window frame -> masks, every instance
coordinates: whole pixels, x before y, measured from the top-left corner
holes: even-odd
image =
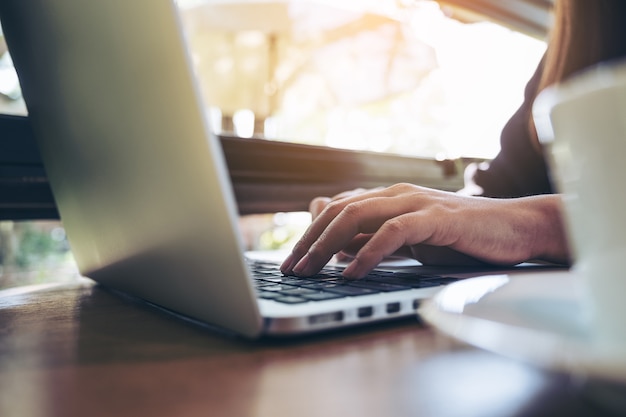
[[[429,187],[453,191],[463,186],[462,172],[471,159],[437,161],[433,159],[359,151],[354,151],[260,139],[219,135],[240,215],[292,211],[307,211],[310,200],[316,196],[323,195],[331,196],[348,189],[386,186],[400,182],[410,182]],[[0,184],[0,220],[49,219],[59,219],[59,214],[45,172],[28,117],[0,115]]]
[[[524,33],[542,40],[544,40],[551,24],[552,16],[552,8],[555,0],[436,0],[443,6],[448,6],[452,12],[452,18],[456,18],[461,21],[474,20],[476,15],[493,21],[499,24],[507,26],[514,30]]]
[[[259,139],[252,139],[221,135],[220,139],[224,152],[240,214],[269,213],[284,211],[306,211],[311,198],[321,195],[331,196],[347,189],[385,186],[400,182],[409,182],[443,190],[455,191],[463,187],[463,171],[469,163],[483,161],[476,159],[465,159],[438,161],[433,159],[347,150]],[[47,179],[28,117],[0,114],[0,220],[58,219],[59,215]],[[479,15],[544,40],[549,25],[553,0],[437,0],[454,12],[452,17],[463,21]]]

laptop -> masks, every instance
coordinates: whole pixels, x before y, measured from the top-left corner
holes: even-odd
[[[176,4],[173,0],[118,0],[96,1],[74,0],[3,0],[0,4],[0,20],[19,77],[37,141],[72,251],[82,274],[107,287],[137,297],[179,315],[249,337],[301,334],[414,315],[418,303],[454,279],[435,275],[417,276],[411,271],[388,268],[358,282],[342,281],[339,268],[332,268],[324,274],[307,280],[281,276],[276,263],[257,261],[258,277],[254,278],[239,235],[237,209],[219,141],[210,130],[186,46]]]

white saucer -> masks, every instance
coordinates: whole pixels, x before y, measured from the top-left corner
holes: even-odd
[[[595,342],[584,310],[580,285],[571,272],[567,271],[499,275],[471,278],[448,285],[430,300],[423,303],[418,312],[423,319],[443,333],[461,341],[481,348],[548,368],[619,383],[626,383],[626,345],[614,346],[601,346]]]

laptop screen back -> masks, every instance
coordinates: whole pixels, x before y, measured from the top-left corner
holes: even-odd
[[[190,65],[175,5],[169,0],[115,0],[103,2],[86,2],[81,0],[29,1],[11,0],[0,3],[2,26],[21,82],[29,113],[64,226],[81,272],[98,281],[195,318],[251,335],[260,332],[261,322],[246,274],[241,243],[236,231],[236,210],[219,143],[210,133]]]

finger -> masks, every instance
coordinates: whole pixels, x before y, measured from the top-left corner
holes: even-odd
[[[382,189],[376,189],[371,193],[367,192],[359,193],[349,196],[349,192],[343,193],[336,196],[324,207],[320,213],[313,217],[313,221],[300,239],[293,248],[291,253],[283,262],[280,268],[281,272],[287,275],[293,274],[293,269],[307,253],[312,244],[316,241],[330,223],[343,209],[347,204],[367,198],[375,193],[379,193],[383,191]],[[314,211],[323,204],[323,200],[315,203]],[[343,194],[346,197],[338,197]]]
[[[389,219],[399,216],[413,209],[415,203],[400,197],[377,197],[351,203],[344,207],[342,211],[320,232],[316,231],[318,237],[308,248],[307,252],[293,268],[293,272],[299,275],[311,275],[317,273],[330,259],[336,253],[348,246],[359,233],[373,233]],[[392,253],[402,245],[393,248]],[[322,219],[325,213],[318,218]]]
[[[325,197],[315,197],[309,205],[309,211],[311,214],[313,220],[317,218],[326,206],[332,201],[331,198]]]
[[[343,251],[336,253],[334,257],[334,258],[336,262],[348,262],[352,260],[353,258],[353,256]]]
[[[341,251],[352,258],[356,255],[361,248],[368,242],[372,235],[370,234],[365,234],[361,233],[354,237]]]
[[[355,258],[344,271],[344,276],[351,278],[362,278],[374,268],[386,257],[391,255],[403,247],[432,240],[436,229],[432,216],[428,217],[428,221],[421,212],[411,212],[413,213],[404,214],[391,218],[385,222],[355,256]]]
[[[335,216],[333,206],[337,206],[337,210],[342,209],[335,203],[331,203],[316,217],[306,230],[300,239],[294,246],[290,255],[285,259],[280,268],[281,272],[287,275],[292,275],[294,272],[294,268],[308,252],[310,247],[318,238]]]
[[[314,243],[319,240],[333,221],[350,205],[377,198],[400,196],[409,192],[415,192],[416,187],[409,184],[399,184],[389,187],[375,189],[338,200],[331,201],[314,220],[294,247],[291,254],[287,257],[281,266],[281,270],[285,275],[293,274],[295,266],[302,262],[299,266],[301,271],[305,270],[304,265],[309,261],[303,262],[303,258],[309,253]],[[332,256],[328,247],[339,247],[335,244],[327,247],[327,243],[321,243],[320,248],[326,251],[319,251],[312,265],[305,269],[310,274],[317,273],[321,268]],[[397,203],[389,204],[388,208],[397,208],[386,215],[393,213],[399,214],[403,209],[407,209],[404,200]],[[348,240],[345,229],[339,230],[339,234],[342,238],[342,244]],[[353,222],[346,222],[345,227],[351,227],[352,238],[356,232]],[[338,233],[331,229],[326,235],[325,242],[329,240],[327,236],[334,237]],[[382,218],[375,225],[379,226],[386,218]],[[372,232],[377,228],[370,228]],[[342,250],[340,246],[336,251]],[[340,220],[339,225],[344,224]]]
[[[308,248],[306,236],[313,236],[315,232],[308,230],[307,231],[293,249],[291,254],[284,260],[280,268],[283,273],[288,275],[293,273],[293,268],[300,260]],[[313,199],[309,205],[309,211],[314,222],[327,206],[330,202],[363,193],[366,189],[359,189],[348,191],[335,195],[332,199],[328,197],[317,197]]]
[[[342,199],[369,192],[370,190],[363,188],[356,188],[356,189],[345,191],[335,195],[332,198],[333,201]]]
[[[359,234],[335,256],[345,262],[346,261],[354,259],[355,256],[361,249],[371,238],[372,234]],[[414,256],[412,252],[410,247],[403,246],[387,257],[413,258]]]

